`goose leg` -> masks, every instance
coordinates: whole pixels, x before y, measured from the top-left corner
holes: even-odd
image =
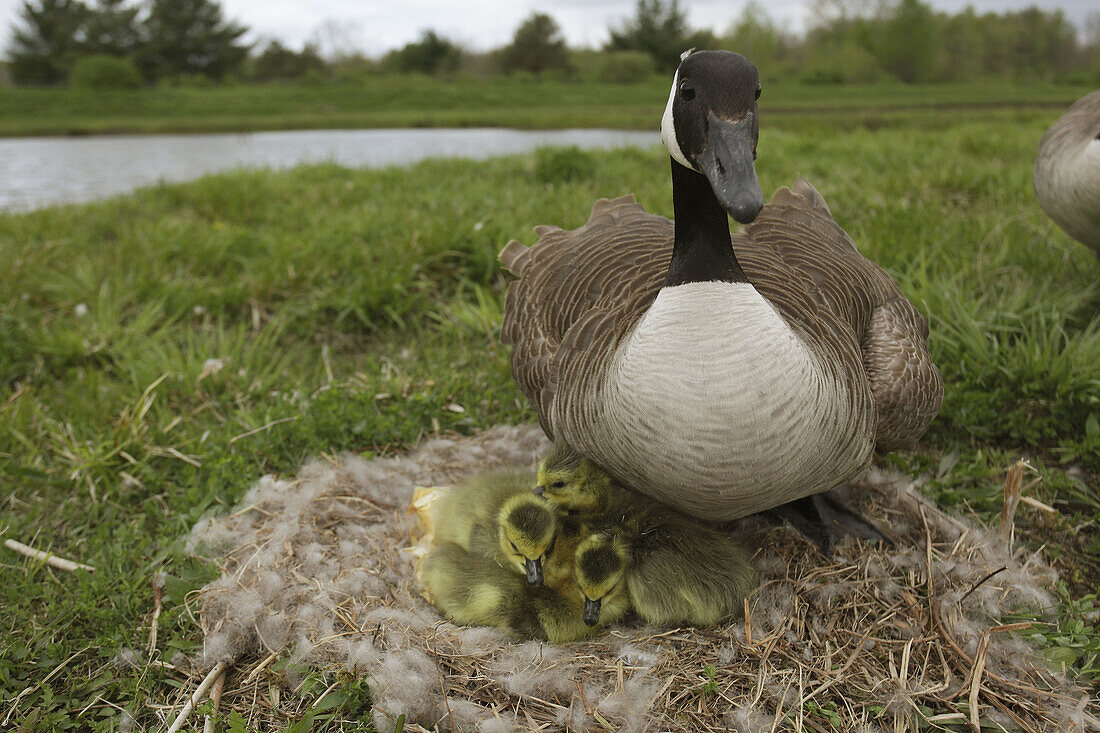
[[[867,519],[853,512],[838,502],[826,492],[799,499],[769,510],[775,516],[786,521],[826,553],[832,550],[842,539],[852,536],[869,541],[889,545],[893,544],[889,538]]]

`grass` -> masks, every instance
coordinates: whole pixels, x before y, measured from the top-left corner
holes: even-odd
[[[506,77],[442,79],[420,76],[377,76],[356,83],[169,87],[122,91],[91,91],[75,89],[0,88],[0,136],[233,131],[314,128],[501,126],[524,128],[602,127],[652,129],[667,99],[668,80],[659,75],[631,84],[518,79]],[[1019,85],[997,79],[991,82],[915,86],[895,83],[856,86],[806,85],[788,81],[767,84],[761,103],[770,125],[847,126],[854,122],[869,126],[907,126],[918,113],[928,125],[939,124],[945,110],[1013,119],[1023,111],[1063,109],[1091,88],[1043,83]]]
[[[347,450],[368,454],[392,452],[439,431],[471,432],[498,423],[534,419],[512,383],[506,353],[495,340],[505,285],[494,255],[514,235],[530,242],[537,223],[579,226],[596,198],[634,192],[651,211],[672,215],[666,156],[653,149],[562,156],[548,153],[478,162],[429,161],[408,169],[352,170],[326,164],[280,173],[243,171],[147,190],[101,203],[0,216],[0,533],[97,567],[96,574],[66,574],[1,550],[0,718],[29,729],[115,729],[125,708],[141,726],[158,725],[158,707],[186,682],[170,671],[114,664],[119,649],[146,644],[155,572],[169,573],[158,649],[162,658],[196,649],[185,596],[217,572],[186,558],[179,539],[201,515],[229,507],[263,473],[292,474],[308,456]],[[888,455],[888,464],[932,478],[927,488],[941,501],[990,519],[999,508],[1004,471],[1017,457],[1028,456],[1042,478],[1035,495],[1058,510],[1053,516],[1023,505],[1018,515],[1020,535],[1055,557],[1066,583],[1061,609],[1037,632],[1051,659],[1095,682],[1098,630],[1090,596],[1100,579],[1100,430],[1100,294],[1095,257],[1061,233],[1039,210],[1029,186],[1035,142],[1056,113],[1041,113],[1015,125],[941,112],[933,122],[820,134],[809,123],[763,130],[758,168],[766,192],[802,174],[818,185],[836,216],[868,255],[888,269],[931,321],[931,348],[946,380],[945,406],[918,451]],[[365,702],[360,682],[317,672],[311,689],[282,707],[299,730],[337,728],[355,719]],[[325,711],[307,707],[335,683]]]

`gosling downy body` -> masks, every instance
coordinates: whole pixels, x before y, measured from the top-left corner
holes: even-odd
[[[621,491],[608,474],[576,451],[562,443],[554,443],[546,454],[541,458],[537,470],[535,492],[568,513],[580,515],[596,515],[605,511],[611,499],[612,493]]]
[[[482,540],[490,535],[475,528],[471,551],[496,558],[514,571],[524,575],[529,585],[536,586],[540,585],[561,586],[572,574],[571,562],[582,530],[581,524],[577,519],[562,516],[549,501],[528,492],[509,498],[501,507],[497,517],[494,548],[491,541]]]
[[[1091,249],[1100,258],[1100,89],[1077,101],[1044,135],[1039,144],[1033,179],[1037,197],[1044,211],[1067,233]]]
[[[491,558],[472,553],[451,542],[436,544],[423,561],[422,576],[434,603],[450,621],[463,625],[491,626],[508,630],[522,638],[534,638],[563,643],[592,636],[603,625],[625,613],[618,596],[613,594],[599,624],[590,623],[585,619],[586,602],[573,575],[574,557],[548,559],[544,566],[549,576],[557,579],[555,585],[530,586],[521,574]]]
[[[450,620],[459,625],[490,626],[511,630],[523,638],[543,638],[543,633],[534,608],[534,599],[524,577],[491,558],[472,553],[452,542],[437,542],[425,557],[421,567],[421,575],[435,606]]]
[[[599,546],[594,537],[604,538],[602,543],[622,552],[626,563],[625,577],[629,603],[640,617],[653,624],[709,626],[742,612],[744,599],[754,588],[757,580],[748,555],[732,535],[616,484],[611,477],[588,459],[556,444],[539,463],[539,487],[544,487],[544,496],[564,508],[580,510],[582,521],[601,533],[583,541],[577,549]],[[585,579],[593,574],[583,572],[578,562],[576,574],[585,599],[594,598]],[[609,558],[604,565],[614,565]]]
[[[621,483],[701,519],[729,520],[830,489],[860,474],[875,452],[913,444],[939,410],[943,382],[926,349],[926,322],[883,270],[862,256],[833,218],[821,195],[805,180],[780,190],[765,207],[753,165],[757,140],[759,77],[754,67],[738,53],[705,51],[685,55],[677,72],[662,122],[662,138],[671,158],[675,222],[649,214],[630,197],[596,202],[587,225],[572,231],[540,226],[536,245],[509,244],[501,253],[502,264],[519,278],[509,288],[500,339],[513,346],[512,369],[517,385],[532,403],[546,434],[594,460]],[[748,226],[731,239],[727,213]]]
[[[435,541],[439,543],[451,542],[466,550],[470,550],[472,542],[480,541],[492,546],[496,543],[498,514],[505,501],[515,496],[529,494],[534,484],[535,477],[528,471],[516,469],[505,469],[478,474],[467,478],[445,493],[432,508],[433,522],[436,528]]]
[[[627,583],[627,574],[630,550],[622,539],[611,533],[594,533],[585,538],[577,547],[575,556],[574,573],[576,584],[584,600],[583,623],[591,627],[613,623],[627,614],[631,607]]]

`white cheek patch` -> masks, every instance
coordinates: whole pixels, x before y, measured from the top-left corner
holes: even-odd
[[[667,104],[661,121],[661,138],[664,145],[673,159],[690,170],[696,170],[692,164],[688,162],[679,145],[676,134],[673,113],[673,104],[679,83],[679,71],[677,70],[672,86]]]

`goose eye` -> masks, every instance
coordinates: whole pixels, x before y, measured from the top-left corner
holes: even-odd
[[[695,98],[695,88],[689,80],[685,80],[680,83],[679,88],[682,99],[689,102]]]
[[[755,91],[754,98],[756,101],[760,98],[762,90],[761,87],[757,87]]]

